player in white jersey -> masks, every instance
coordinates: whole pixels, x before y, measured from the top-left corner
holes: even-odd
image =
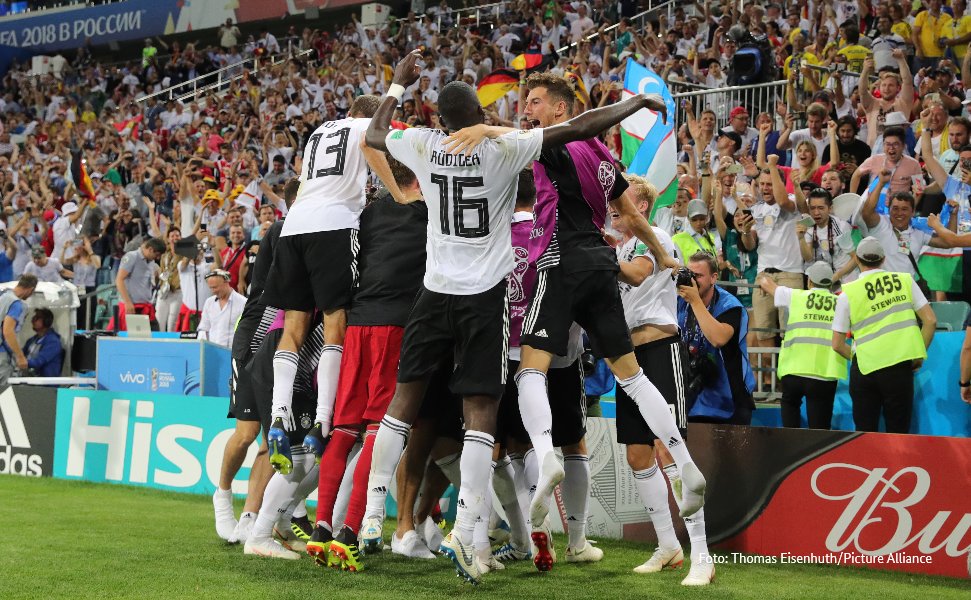
[[[428,207],[429,220],[426,271],[423,287],[410,314],[403,341],[396,392],[375,440],[362,538],[366,546],[380,536],[387,488],[424,394],[430,376],[443,357],[454,351],[454,370],[450,383],[451,391],[464,397],[465,438],[461,462],[462,479],[455,528],[442,545],[442,550],[451,557],[459,574],[475,584],[480,580],[480,565],[472,549],[473,530],[486,497],[491,468],[497,406],[507,378],[508,328],[506,277],[514,268],[510,229],[520,171],[538,157],[542,149],[593,136],[644,106],[656,106],[661,100],[642,96],[584,114],[569,123],[543,130],[515,131],[482,144],[467,155],[448,154],[445,133],[423,128],[389,132],[390,118],[406,87],[418,79],[418,52],[413,52],[398,63],[391,88],[371,122],[366,138],[368,146],[388,152],[416,173]],[[484,122],[484,112],[473,88],[459,81],[445,85],[438,98],[442,125],[452,131]]]
[[[282,471],[290,468],[289,443],[284,432],[295,430],[291,405],[298,354],[305,341],[314,309],[323,311],[324,343],[317,373],[317,406],[314,426],[304,439],[304,445],[319,458],[330,430],[346,326],[345,307],[349,305],[356,280],[359,219],[366,203],[365,190],[369,165],[395,194],[397,190],[384,154],[364,146],[363,137],[379,102],[375,96],[360,96],[352,104],[348,118],[324,123],[307,139],[298,195],[285,220],[263,296],[263,304],[285,310],[284,331],[273,358],[274,383],[272,401],[272,423],[268,440],[271,464]]]
[[[682,436],[687,437],[687,409],[685,402],[687,355],[678,332],[676,285],[670,269],[660,269],[654,257],[644,244],[625,229],[623,220],[615,214],[612,219],[612,226],[624,235],[625,241],[616,248],[621,271],[618,277],[621,297],[638,364],[668,402]],[[670,454],[644,420],[637,406],[623,388],[617,387],[617,440],[626,446],[627,458],[640,496],[656,529],[659,546],[649,560],[634,569],[635,573],[653,573],[669,568],[680,568],[684,556],[674,528],[668,502],[668,489],[664,479],[665,473],[676,486],[680,477],[678,468]],[[714,577],[714,567],[708,558],[703,509],[684,519],[692,547],[690,572],[682,583],[686,585],[707,585]],[[640,213],[648,215],[657,195],[656,189],[641,177],[627,176]],[[666,232],[654,226],[658,241],[670,255],[677,257],[678,249]],[[663,469],[659,469],[655,456],[655,447]]]

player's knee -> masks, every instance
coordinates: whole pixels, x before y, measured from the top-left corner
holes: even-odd
[[[627,460],[632,470],[639,471],[647,469],[655,464],[655,458],[653,446],[642,444],[629,444],[626,448]]]

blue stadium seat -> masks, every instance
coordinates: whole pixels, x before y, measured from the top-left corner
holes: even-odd
[[[971,306],[967,302],[959,301],[952,302],[931,302],[930,304],[937,318],[937,330],[948,331],[960,331],[964,329],[965,323],[971,310]]]

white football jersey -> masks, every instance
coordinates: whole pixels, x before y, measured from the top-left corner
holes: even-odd
[[[643,242],[634,237],[617,248],[618,261],[631,262],[638,257],[643,257],[655,264],[655,270],[638,286],[633,286],[618,281],[626,321],[630,330],[645,324],[660,325],[677,325],[677,293],[670,269],[659,270],[656,259]],[[681,260],[677,247],[665,231],[657,227],[652,228],[660,243],[671,256]]]
[[[284,222],[281,236],[286,236],[344,229],[358,229],[360,216],[366,202],[365,190],[368,170],[368,166],[360,145],[370,122],[369,118],[346,118],[341,120],[322,123],[309,138],[303,154],[303,163],[300,175],[300,186],[297,197]]]
[[[470,295],[488,291],[513,271],[514,259],[511,243],[511,225],[520,171],[539,158],[542,147],[542,129],[514,131],[493,140],[484,140],[469,156],[448,154],[444,147],[445,133],[437,130],[413,128],[389,132],[386,142],[390,154],[413,171],[416,175],[428,208],[428,233],[425,287],[434,292],[455,295]]]

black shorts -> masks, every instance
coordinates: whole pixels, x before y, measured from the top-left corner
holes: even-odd
[[[358,229],[342,229],[280,237],[274,249],[273,263],[268,275],[262,298],[263,304],[284,310],[311,311],[316,308],[325,311],[349,307],[357,279]]]
[[[631,339],[625,318],[615,271],[596,270],[567,273],[559,266],[539,271],[534,295],[524,319],[521,344],[562,356],[567,354],[570,328],[575,321],[588,335],[594,355],[603,358],[613,358],[625,355],[632,351]]]
[[[681,339],[677,336],[657,340],[635,347],[634,351],[637,361],[646,376],[656,387],[668,403],[683,438],[687,436],[687,415],[689,408],[686,404],[686,394],[687,380],[685,374],[688,364],[688,354]],[[619,384],[616,388],[616,414],[617,442],[623,444],[643,444],[652,445],[657,437],[644,420],[637,406]]]
[[[499,284],[484,292],[472,295],[453,295],[436,293],[422,287],[410,312],[403,339],[397,379],[401,384],[429,378],[443,361],[454,356],[454,370],[451,375],[449,386],[452,392],[461,396],[483,395],[501,398],[508,376],[507,367],[509,326],[506,282],[504,278]]]
[[[271,423],[272,399],[274,379],[272,362],[275,350],[282,335],[282,329],[277,329],[267,334],[259,348],[241,369],[247,373],[241,377],[241,382],[245,377],[250,383],[249,387],[256,400],[255,403],[265,440]],[[316,415],[317,395],[310,381],[311,373],[298,371],[292,397],[291,410],[294,417],[295,429],[288,434],[292,448],[301,448],[305,436],[313,426]],[[319,325],[314,325],[311,336],[320,337]],[[301,352],[309,351],[314,342],[310,342]]]
[[[550,369],[547,375],[547,386],[552,415],[552,439],[554,447],[562,447],[578,444],[585,434],[587,400],[585,395],[582,365],[578,359],[574,364],[563,368]],[[523,423],[519,406],[518,389],[514,378],[510,377],[501,401],[497,418],[496,439],[503,443],[508,439],[513,439],[523,444],[529,444],[530,440]],[[509,361],[509,371],[514,374],[518,369],[519,361]]]
[[[254,391],[250,374],[244,367],[246,361],[238,361],[236,357],[232,357],[231,364],[230,398],[227,418],[234,418],[240,421],[260,421],[256,395]]]
[[[433,374],[429,382],[422,405],[418,414],[418,419],[428,419],[435,428],[437,437],[449,437],[461,443],[464,438],[463,403],[462,398],[452,392],[449,388],[449,383],[452,375],[453,363],[451,359],[443,362]]]

